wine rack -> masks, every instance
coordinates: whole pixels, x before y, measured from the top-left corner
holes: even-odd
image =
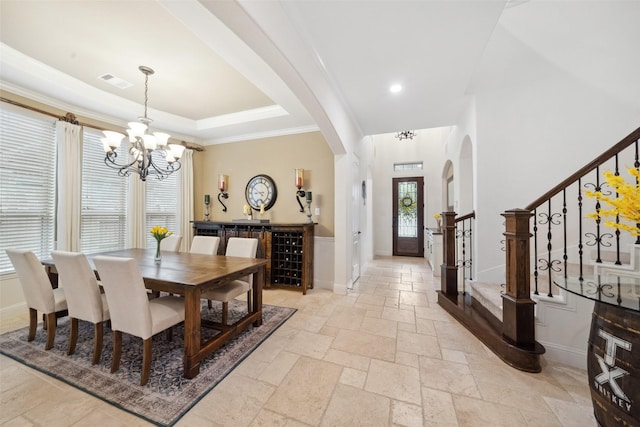
[[[221,239],[218,254],[224,255],[227,241],[229,237],[244,237],[259,238],[257,257],[271,259],[267,266],[265,287],[284,288],[301,290],[305,295],[307,290],[313,288],[313,256],[314,224],[286,224],[264,223],[192,221],[195,235],[219,236]]]
[[[273,232],[271,245],[271,283],[277,285],[302,286],[303,257],[304,253],[302,232]]]

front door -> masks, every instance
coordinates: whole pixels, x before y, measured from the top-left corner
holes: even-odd
[[[414,177],[410,178],[393,178],[393,256],[403,256],[424,257],[424,216],[423,193],[423,177]]]

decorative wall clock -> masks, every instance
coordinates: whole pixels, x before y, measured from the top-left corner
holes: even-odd
[[[264,211],[269,210],[275,203],[277,196],[277,189],[275,183],[272,178],[264,174],[259,174],[250,179],[246,187],[245,196],[247,203],[255,210],[260,210],[262,205],[264,205]]]

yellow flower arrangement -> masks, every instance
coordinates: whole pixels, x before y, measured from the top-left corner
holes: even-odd
[[[439,213],[437,213],[433,215],[433,219],[434,217],[437,221],[438,220],[442,218],[442,215]]]
[[[157,226],[157,225],[151,228],[150,232],[157,241],[155,258],[156,262],[159,262],[161,258],[160,243],[163,239],[173,234],[173,232],[168,231],[167,227]]]
[[[157,226],[152,227],[150,231],[150,232],[158,242],[159,242],[165,238],[173,234],[173,232],[167,231],[169,230],[165,227],[159,226],[155,225]]]
[[[243,207],[243,214],[246,215],[251,215],[252,211],[250,206],[247,204],[246,203]]]
[[[603,175],[608,185],[615,189],[617,196],[613,198],[603,195],[601,191],[585,191],[586,196],[590,198],[594,198],[609,205],[610,209],[601,209],[594,213],[587,214],[587,217],[596,220],[600,220],[608,217],[619,218],[626,222],[619,222],[612,220],[603,222],[605,226],[629,232],[633,236],[640,236],[640,230],[637,226],[640,221],[640,185],[627,183],[621,176],[617,175],[610,171],[606,171]],[[627,169],[629,174],[636,179],[636,183],[640,178],[640,173],[634,166]]]

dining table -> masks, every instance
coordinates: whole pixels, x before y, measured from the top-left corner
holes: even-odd
[[[164,292],[183,296],[185,305],[184,336],[184,377],[191,379],[198,375],[201,361],[251,325],[258,328],[262,323],[262,291],[264,284],[267,259],[197,254],[163,251],[161,261],[154,261],[156,249],[126,249],[96,253],[86,255],[94,270],[93,257],[103,255],[135,259],[144,281],[146,288],[155,293]],[[221,328],[220,332],[206,340],[201,339],[201,328],[203,324],[201,317],[201,293],[222,286],[234,280],[240,279],[248,275],[253,275],[251,307],[247,314],[234,322]],[[52,260],[42,260],[53,286],[57,286],[57,272]]]

